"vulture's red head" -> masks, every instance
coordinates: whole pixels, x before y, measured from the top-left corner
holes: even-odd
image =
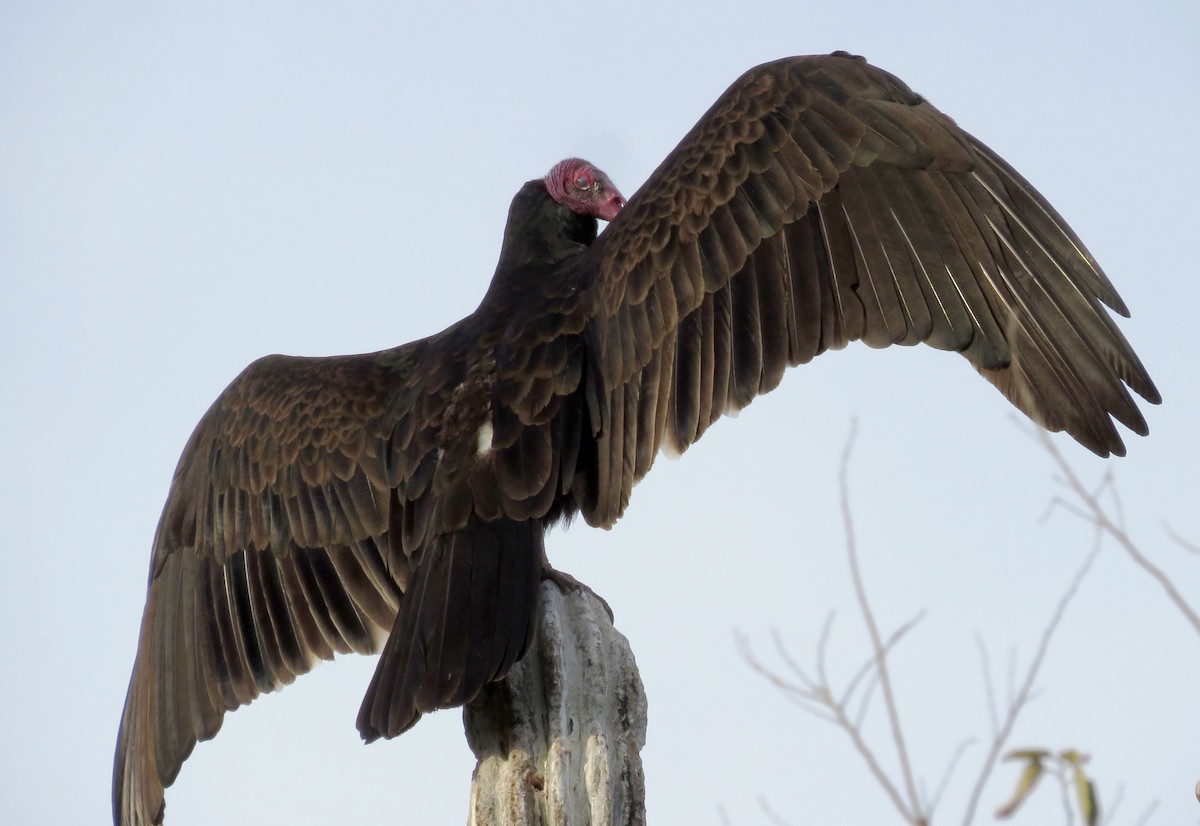
[[[556,164],[544,178],[546,188],[553,199],[576,213],[611,221],[625,204],[625,199],[616,188],[606,174],[587,161],[577,158],[568,158]]]

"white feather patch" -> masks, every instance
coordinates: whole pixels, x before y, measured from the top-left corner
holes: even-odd
[[[494,433],[493,428],[490,422],[485,422],[480,428],[477,433],[477,446],[479,455],[484,455],[491,452],[493,445],[493,437]]]

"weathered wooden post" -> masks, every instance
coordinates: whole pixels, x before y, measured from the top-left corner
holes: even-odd
[[[648,704],[628,641],[613,626],[604,603],[585,589],[564,591],[548,580],[541,585],[537,635],[529,653],[502,682],[492,684],[463,711],[468,741],[478,760],[471,784],[469,826],[640,826],[645,823],[644,782],[640,753],[645,741]]]

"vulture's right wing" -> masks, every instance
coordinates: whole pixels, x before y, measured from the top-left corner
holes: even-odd
[[[1037,192],[1006,163],[897,79],[856,57],[832,55],[785,59],[754,68],[733,84],[658,168],[586,254],[592,271],[589,331],[604,380],[600,479],[582,508],[589,523],[610,524],[624,510],[633,483],[647,472],[660,446],[682,452],[724,412],[741,408],[779,383],[785,368],[857,339],[875,347],[923,342],[960,353],[1029,417],[1051,430],[1064,430],[1099,455],[1124,454],[1112,417],[1141,435],[1148,431],[1126,385],[1153,403],[1160,400],[1154,384],[1102,305],[1128,314],[1116,291],[1074,233]]]

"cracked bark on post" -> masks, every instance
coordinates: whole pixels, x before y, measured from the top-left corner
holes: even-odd
[[[585,588],[564,592],[550,580],[541,584],[538,628],[531,649],[502,682],[490,684],[478,698],[464,709],[467,739],[478,760],[471,783],[469,826],[645,826],[644,779],[640,755],[645,739],[648,705],[628,640],[614,628],[603,603]]]

